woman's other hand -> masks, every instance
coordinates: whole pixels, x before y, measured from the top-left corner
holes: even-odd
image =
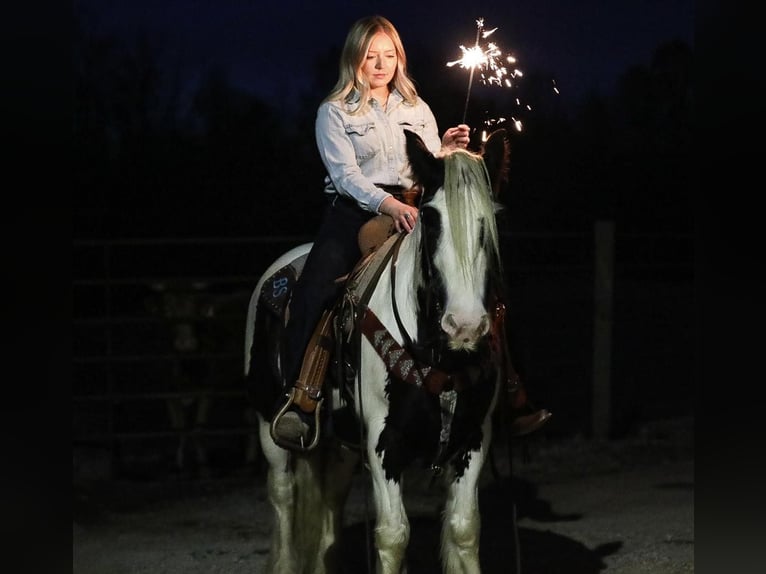
[[[417,221],[418,213],[418,209],[399,201],[392,196],[385,199],[381,204],[379,209],[380,213],[386,214],[392,217],[397,232],[402,232],[411,233]]]

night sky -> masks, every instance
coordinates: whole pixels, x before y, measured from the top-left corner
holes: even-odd
[[[694,51],[695,14],[692,0],[555,0],[527,2],[384,1],[266,2],[251,0],[136,0],[128,1],[74,0],[78,113],[76,120],[80,156],[78,214],[88,219],[77,229],[108,228],[117,234],[132,233],[140,219],[142,233],[220,233],[215,224],[240,233],[257,228],[266,233],[284,232],[269,225],[296,212],[314,214],[317,184],[325,174],[316,156],[312,131],[316,107],[336,81],[339,52],[351,23],[363,16],[378,13],[387,17],[398,27],[409,56],[409,67],[421,94],[434,111],[440,131],[463,121],[471,126],[474,150],[482,131],[509,119],[519,119],[524,127],[514,141],[514,189],[507,195],[516,226],[581,226],[595,217],[620,217],[648,226],[689,226],[685,171],[677,166],[686,150],[686,80],[679,43]],[[469,70],[446,64],[462,57],[461,46],[474,46],[479,18],[493,34],[481,44],[496,43],[504,54],[515,56],[523,75],[511,89],[483,86],[477,78],[469,92]],[[279,189],[286,167],[277,161],[252,162],[255,153],[284,159],[299,156],[306,167],[293,175],[291,200],[254,197],[250,191],[254,180],[267,189]],[[224,214],[212,222],[206,216],[210,192],[199,186],[201,182],[229,182]],[[296,139],[286,155],[276,134]],[[671,43],[671,58],[655,62],[657,54]],[[275,214],[268,222],[255,221],[264,208]],[[563,118],[576,118],[577,124],[564,125]],[[198,152],[193,137],[204,137]],[[171,145],[162,138],[177,138]]]
[[[491,38],[504,52],[516,55],[521,70],[549,76],[555,81],[564,99],[574,101],[591,92],[609,93],[622,73],[630,66],[647,64],[658,45],[678,38],[693,47],[694,25],[694,0],[548,0],[528,2],[404,0],[373,1],[335,0],[316,2],[289,0],[266,2],[257,0],[133,0],[129,1],[75,0],[74,7],[85,29],[93,35],[117,35],[130,43],[144,33],[166,64],[177,70],[192,91],[211,65],[226,70],[231,83],[281,106],[296,106],[304,92],[310,89],[316,61],[341,46],[350,24],[361,16],[378,13],[388,17],[398,27],[411,60],[420,52],[445,62],[459,58],[461,43],[469,47],[475,39],[477,18],[484,18],[486,29],[498,28]],[[444,67],[444,81],[466,83],[467,70]]]

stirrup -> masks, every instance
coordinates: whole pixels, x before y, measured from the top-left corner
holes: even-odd
[[[276,430],[278,423],[289,410],[292,405],[296,389],[292,388],[284,404],[273,418],[270,427],[270,433],[271,437],[277,445],[288,450],[296,452],[308,452],[312,450],[317,446],[320,436],[320,413],[324,398],[318,399],[314,413],[314,425],[313,436],[307,437],[311,439],[307,444],[302,435],[298,441],[295,441],[279,436]]]

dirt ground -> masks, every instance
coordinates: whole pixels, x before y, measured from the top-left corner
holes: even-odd
[[[592,574],[603,572],[626,574],[678,574],[694,572],[694,440],[692,419],[651,422],[629,438],[617,441],[597,441],[574,438],[551,441],[542,436],[531,437],[515,448],[510,464],[505,452],[496,451],[496,474],[486,465],[479,495],[482,514],[481,555],[483,573],[545,574],[549,573]],[[165,480],[161,482],[123,481],[75,482],[74,494],[73,539],[73,574],[246,574],[265,573],[271,513],[265,494],[264,473],[251,471],[224,478]],[[406,501],[413,531],[408,554],[408,574],[439,572],[438,553],[440,489],[429,488],[430,474],[419,469],[408,476]],[[343,573],[365,573],[365,497],[369,493],[364,472],[358,471],[347,507],[343,537]],[[512,528],[515,509],[517,528]]]

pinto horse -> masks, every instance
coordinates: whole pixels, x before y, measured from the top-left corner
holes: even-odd
[[[334,351],[337,369],[331,368],[323,392],[332,405],[324,408],[325,420],[341,421],[335,413],[350,412],[357,425],[357,434],[343,437],[340,423],[326,425],[320,446],[308,452],[291,452],[275,444],[268,429],[279,397],[284,395],[279,366],[279,337],[291,285],[300,272],[311,244],[300,245],[281,256],[262,275],[250,300],[245,337],[245,375],[259,415],[260,441],[268,464],[267,489],[274,516],[270,553],[270,572],[312,574],[334,571],[338,564],[343,508],[360,456],[369,468],[375,503],[374,540],[378,574],[394,574],[406,570],[405,553],[411,533],[403,498],[403,476],[415,459],[429,460],[435,473],[445,480],[446,492],[441,535],[441,562],[445,573],[478,573],[480,521],[477,489],[479,476],[490,449],[493,410],[498,399],[502,377],[493,307],[503,287],[496,218],[495,196],[508,165],[508,143],[502,130],[491,135],[479,154],[463,150],[433,155],[416,134],[406,131],[407,151],[414,181],[422,188],[419,220],[411,234],[393,234],[367,259],[378,260],[347,279],[343,300],[337,311],[336,338],[345,344]]]

